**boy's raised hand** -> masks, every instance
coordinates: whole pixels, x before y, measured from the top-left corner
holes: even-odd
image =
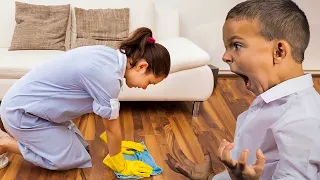
[[[225,140],[223,140],[220,144],[218,151],[218,157],[221,162],[225,165],[228,171],[231,178],[231,179],[236,180],[259,180],[262,173],[264,169],[264,165],[266,161],[266,159],[264,155],[261,150],[257,150],[256,155],[257,159],[255,164],[249,165],[247,165],[248,150],[243,150],[238,161],[232,160],[230,156],[230,151],[234,148],[234,144],[229,142]]]

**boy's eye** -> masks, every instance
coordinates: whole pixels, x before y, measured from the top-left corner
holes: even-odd
[[[234,49],[239,49],[243,46],[239,43],[235,43],[232,45],[236,48]]]

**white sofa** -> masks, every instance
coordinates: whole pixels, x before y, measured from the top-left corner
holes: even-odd
[[[142,26],[148,27],[153,30],[156,41],[164,45],[169,51],[172,60],[172,64],[170,74],[167,79],[156,85],[151,85],[146,90],[124,87],[120,94],[119,101],[188,101],[199,102],[207,100],[213,91],[214,83],[213,73],[208,64],[210,58],[208,54],[188,39],[179,36],[179,13],[172,10],[164,9],[157,9],[152,0],[54,0],[17,0],[19,1],[33,4],[48,5],[52,5],[71,4],[71,9],[66,38],[66,46],[74,43],[76,35],[74,11],[73,8],[78,7],[88,9],[125,8],[130,8],[130,21],[129,30],[130,32],[135,29]],[[8,51],[11,41],[15,26],[15,0],[5,0],[0,3],[0,20],[1,24],[0,29],[0,101],[10,86],[14,83],[32,68],[47,60],[48,60],[64,52],[65,51],[45,50],[28,50]],[[197,108],[199,104],[195,103],[194,113],[197,113]]]

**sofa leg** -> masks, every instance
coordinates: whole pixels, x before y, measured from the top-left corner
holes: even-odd
[[[199,116],[200,103],[202,102],[198,101],[195,101],[193,104],[193,108],[192,113],[193,117],[195,117]]]
[[[214,80],[214,89],[216,87],[218,74],[219,72],[219,68],[216,67],[212,65],[208,65],[210,68],[213,74]]]

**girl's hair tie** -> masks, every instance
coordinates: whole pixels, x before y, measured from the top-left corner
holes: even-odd
[[[151,43],[155,43],[155,39],[153,37],[149,37],[148,41],[146,42]]]

